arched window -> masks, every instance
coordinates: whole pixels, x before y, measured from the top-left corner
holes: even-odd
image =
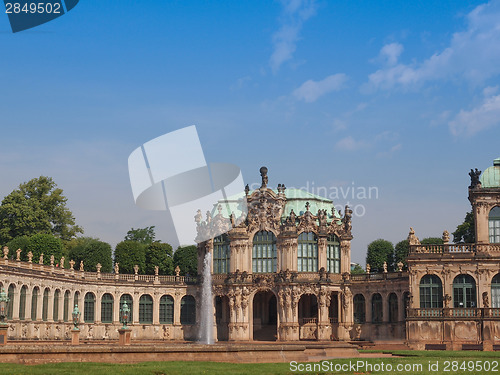
[[[174,301],[172,296],[168,295],[165,295],[161,297],[160,301],[160,305],[159,316],[160,324],[173,324],[174,316]]]
[[[229,272],[230,254],[230,243],[227,234],[223,234],[214,238],[213,243],[213,273],[222,274]]]
[[[493,277],[491,285],[491,307],[494,308],[500,308],[500,273]]]
[[[80,292],[76,291],[74,295],[73,304],[73,309],[77,305],[81,312],[81,310],[82,306],[80,306],[79,301],[80,296]],[[72,309],[71,311],[73,311]]]
[[[340,273],[340,243],[338,237],[333,234],[327,238],[327,271],[331,273]]]
[[[500,243],[500,207],[496,206],[490,211],[489,216],[489,242],[492,243]]]
[[[123,294],[120,299],[120,309],[125,302],[126,302],[129,309],[130,309],[129,318],[129,323],[132,323],[133,321],[133,299],[131,295],[129,294]]]
[[[365,323],[366,320],[365,315],[365,297],[361,294],[356,294],[353,299],[354,315],[354,322],[359,324],[361,323]]]
[[[475,281],[473,277],[465,274],[461,274],[456,277],[453,282],[453,298],[454,308],[477,307]]]
[[[190,295],[185,295],[181,300],[181,317],[180,315],[181,324],[190,325],[195,324],[196,322],[196,305],[194,297]]]
[[[37,319],[37,305],[38,299],[39,289],[40,288],[36,287],[33,289],[32,296],[31,315],[31,319],[32,321],[36,321]]]
[[[64,295],[64,302],[63,321],[66,322],[67,322],[69,317],[70,303],[70,291],[67,290]]]
[[[252,263],[252,271],[255,273],[262,273],[277,272],[277,258],[276,237],[271,231],[260,231],[255,234],[253,240]]]
[[[25,312],[26,306],[26,298],[27,288],[28,287],[24,286],[21,288],[20,295],[19,315],[19,319],[21,320],[25,320],[26,316],[26,310]]]
[[[54,294],[53,307],[53,321],[56,322],[59,320],[59,306],[60,290],[56,290]]]
[[[398,322],[398,299],[396,294],[392,292],[389,296],[388,300],[389,314],[389,322],[394,323]]]
[[[112,295],[108,293],[106,293],[102,296],[101,301],[101,322],[104,323],[112,323],[113,319],[113,305],[114,299]]]
[[[14,284],[10,284],[8,290],[8,296],[10,303],[8,304],[7,317],[8,319],[12,319],[13,313],[14,298],[15,286]]]
[[[153,322],[153,300],[151,296],[146,294],[145,294],[140,297],[139,302],[139,323],[144,324],[152,324]]]
[[[372,323],[382,323],[383,321],[383,306],[382,297],[379,293],[375,293],[372,297]]]
[[[426,275],[421,278],[420,285],[420,308],[443,308],[443,295],[441,279],[435,275]]]
[[[48,317],[48,300],[50,291],[47,287],[44,291],[43,295],[42,308],[42,319],[43,321],[47,321]]]
[[[84,303],[84,322],[87,323],[93,323],[95,319],[95,296],[93,293],[89,292],[85,294]]]
[[[298,237],[297,268],[298,272],[318,272],[318,240],[316,235],[312,232],[303,232]]]

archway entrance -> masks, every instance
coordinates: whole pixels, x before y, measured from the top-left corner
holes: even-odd
[[[305,340],[317,340],[318,334],[317,330],[318,318],[318,304],[316,296],[312,294],[306,294],[302,295],[299,301],[299,307],[298,311],[299,317],[299,323],[300,329],[299,338]]]
[[[275,341],[277,338],[277,299],[273,292],[269,291],[261,291],[256,293],[253,300],[253,339],[259,341]]]
[[[217,337],[217,341],[229,341],[229,325],[230,317],[229,300],[227,296],[216,296],[215,299],[216,317]]]

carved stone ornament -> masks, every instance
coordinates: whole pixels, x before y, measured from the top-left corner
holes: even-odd
[[[474,169],[476,170],[471,169],[469,173],[469,175],[471,179],[471,184],[469,187],[470,189],[474,189],[480,187],[481,187],[480,179],[481,171],[476,168]]]

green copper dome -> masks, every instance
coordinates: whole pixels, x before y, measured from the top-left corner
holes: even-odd
[[[498,158],[493,161],[493,166],[488,167],[482,174],[480,178],[481,186],[483,188],[500,188],[500,158]]]

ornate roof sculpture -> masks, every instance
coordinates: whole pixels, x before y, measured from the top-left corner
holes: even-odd
[[[213,236],[206,237],[211,232],[216,233],[219,229],[223,228],[228,232],[237,227],[239,233],[243,231],[249,234],[262,230],[272,231],[277,235],[284,233],[314,232],[318,234],[329,235],[333,234],[348,239],[352,238],[351,229],[352,210],[346,205],[343,218],[335,208],[333,202],[327,198],[321,197],[300,189],[287,189],[284,184],[279,183],[276,190],[268,188],[268,168],[261,166],[260,171],[262,182],[260,188],[252,191],[246,184],[244,197],[239,196],[234,199],[230,197],[221,204],[216,205],[212,211],[207,213],[204,221],[200,210],[196,216],[198,234],[206,238],[213,238]],[[242,204],[241,199],[246,199],[248,214],[237,216],[235,212],[243,212],[239,208]]]

